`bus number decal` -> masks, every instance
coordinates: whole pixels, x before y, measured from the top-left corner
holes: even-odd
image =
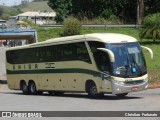
[[[44,68],[55,68],[53,65],[56,63],[45,63],[46,67]]]
[[[29,70],[32,69],[38,69],[38,64],[32,64],[34,65],[30,64],[26,64],[28,65],[13,65],[13,70],[26,70],[28,68]],[[27,66],[28,66],[28,67],[27,67]]]

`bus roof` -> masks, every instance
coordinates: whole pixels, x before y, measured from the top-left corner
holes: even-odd
[[[107,43],[120,43],[124,42],[122,43],[129,42],[137,42],[137,40],[133,37],[127,35],[115,33],[91,33],[93,34],[78,35],[72,36],[62,37],[49,39],[45,41],[37,43],[26,45],[17,47],[9,48],[12,49],[21,49],[31,47],[45,46],[47,45],[69,43],[77,42],[88,41],[97,41]]]
[[[45,42],[60,42],[75,41],[80,41],[80,39],[85,39],[86,41],[90,41],[90,40],[102,42],[109,43],[113,43],[128,42],[134,42],[138,41],[134,38],[130,36],[122,34],[114,33],[94,33],[90,34],[80,35],[65,37],[57,38],[50,39]]]

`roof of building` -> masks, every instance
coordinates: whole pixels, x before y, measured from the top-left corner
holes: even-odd
[[[56,13],[54,12],[24,12],[26,13],[19,14],[16,16],[23,17],[28,17],[26,16],[32,17],[36,17],[34,16],[41,17],[55,17],[56,15]]]

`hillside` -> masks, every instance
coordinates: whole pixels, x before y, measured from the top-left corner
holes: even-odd
[[[20,8],[23,12],[32,11],[39,11],[43,12],[48,11],[52,11],[52,9],[47,5],[47,1],[42,1],[40,2],[30,2],[27,6],[23,7],[20,7]]]
[[[2,9],[5,13],[11,11],[15,9],[16,8],[6,6],[0,5],[0,9]]]
[[[22,11],[17,7],[12,7],[4,6],[0,5],[0,19],[4,19],[7,20],[10,16],[14,16],[21,13]]]

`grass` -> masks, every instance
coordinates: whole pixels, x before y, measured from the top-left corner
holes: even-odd
[[[61,34],[62,29],[61,28],[47,29],[41,29],[41,28],[37,30],[38,36],[38,40],[39,42],[44,41],[48,39],[59,37],[60,32]]]

